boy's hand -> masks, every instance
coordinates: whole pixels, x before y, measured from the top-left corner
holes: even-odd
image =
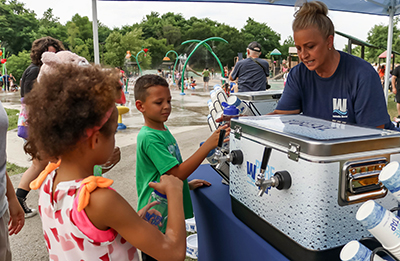
[[[198,179],[194,179],[188,182],[188,183],[190,190],[193,190],[199,187],[206,186],[211,186],[211,183],[205,180]]]
[[[226,124],[222,126],[221,126],[206,140],[202,146],[207,146],[208,151],[210,151],[218,146],[219,135],[221,130],[224,129],[226,130],[225,138],[223,142],[225,142],[224,143],[229,141],[229,137],[230,129]]]
[[[138,211],[137,210],[137,214],[140,215],[138,216],[146,220],[145,216],[147,212],[148,212],[150,208],[160,203],[156,201],[155,201],[153,202],[152,202],[148,204],[144,207]]]
[[[158,191],[159,192],[168,196],[168,193],[175,190],[181,192],[182,194],[183,183],[180,179],[174,176],[165,174],[160,177],[160,181],[159,183],[151,182],[149,184],[150,187]]]

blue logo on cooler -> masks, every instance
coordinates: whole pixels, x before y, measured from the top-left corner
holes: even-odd
[[[256,187],[255,182],[256,177],[261,170],[261,162],[258,160],[256,160],[255,163],[252,163],[248,161],[246,162],[247,168],[247,174],[248,180],[247,182],[253,186]],[[275,169],[275,168],[269,165],[267,165],[267,167],[264,173],[264,178],[267,179],[274,175]],[[265,192],[267,195],[270,188],[267,188]]]

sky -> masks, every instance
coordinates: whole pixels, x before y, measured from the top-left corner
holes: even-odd
[[[278,6],[249,4],[196,3],[173,2],[111,1],[97,1],[97,15],[100,22],[110,28],[133,24],[141,21],[145,16],[153,11],[163,14],[169,12],[180,13],[187,19],[194,16],[200,19],[206,18],[241,29],[246,24],[246,20],[250,17],[256,21],[261,23],[265,23],[273,30],[281,35],[281,45],[286,38],[292,35],[291,25],[293,20],[294,8]],[[55,16],[60,18],[60,22],[64,24],[68,21],[77,13],[82,16],[86,16],[92,21],[92,0],[19,0],[17,1],[25,3],[25,7],[35,12],[39,19],[48,8],[52,8]],[[389,19],[387,16],[382,16],[330,11],[328,14],[332,20],[336,30],[353,36],[363,41],[367,41],[368,31],[375,25],[383,24],[387,26]],[[348,40],[341,36],[335,35],[335,48],[339,50],[343,49]]]

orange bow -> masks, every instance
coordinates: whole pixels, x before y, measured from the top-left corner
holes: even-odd
[[[96,176],[89,176],[82,181],[81,186],[83,186],[80,192],[77,211],[78,209],[79,213],[82,210],[89,204],[90,194],[92,192],[98,187],[102,188],[106,188],[112,185],[113,181],[113,180],[102,177]]]
[[[40,187],[47,176],[47,175],[60,166],[61,160],[60,160],[56,163],[54,163],[50,162],[46,167],[39,175],[36,179],[31,182],[30,185],[29,185],[32,190],[36,190],[36,189],[40,188]]]

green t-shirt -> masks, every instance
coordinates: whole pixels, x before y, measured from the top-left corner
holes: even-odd
[[[210,73],[208,70],[206,70],[202,72],[204,78],[205,77],[209,77]]]
[[[148,183],[155,181],[159,182],[160,176],[168,171],[175,166],[182,163],[182,159],[178,145],[173,135],[169,132],[168,128],[164,131],[153,129],[143,125],[137,137],[136,166],[136,183],[138,195],[138,209],[143,208],[147,203],[153,189],[148,186]],[[187,219],[193,217],[193,211],[187,179],[183,183],[183,201],[185,217]]]

